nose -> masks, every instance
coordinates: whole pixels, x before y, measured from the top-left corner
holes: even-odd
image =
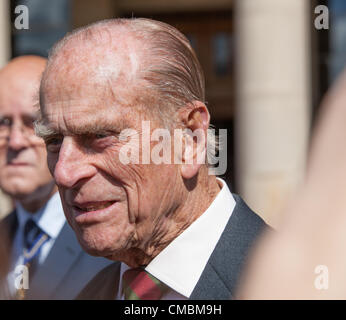
[[[72,137],[65,137],[60,149],[58,159],[56,163],[54,168],[53,173],[56,183],[59,187],[68,188],[73,188],[86,179],[91,178],[98,171],[90,162],[90,156],[83,151],[74,140]]]
[[[28,146],[28,138],[24,133],[21,126],[13,125],[10,132],[8,146],[12,149],[16,151],[18,151]]]

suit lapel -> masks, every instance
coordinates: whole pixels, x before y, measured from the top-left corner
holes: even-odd
[[[8,215],[0,222],[1,226],[5,231],[6,232],[6,236],[8,239],[8,255],[10,258],[11,254],[14,240],[16,232],[18,228],[18,221],[16,211],[14,210]]]
[[[65,223],[43,265],[38,268],[36,273],[33,277],[32,282],[28,291],[28,299],[38,299],[43,297],[47,299],[51,298],[57,288],[63,280],[65,276],[76,261],[82,252],[82,250],[73,231],[67,223]]]
[[[265,225],[262,219],[253,212],[251,210],[238,195],[233,194],[236,201],[236,205],[232,214],[202,274],[195,288],[189,299],[198,299],[202,300],[211,299],[231,299],[233,298],[239,276],[250,248],[253,242],[262,230]]]
[[[7,230],[10,241],[12,243],[14,239],[18,226],[18,221],[17,217],[16,210],[14,210],[1,221],[2,226]]]
[[[217,272],[209,262],[207,264],[203,272],[201,277],[193,291],[189,299],[194,300],[219,300],[230,299],[231,295],[230,291],[220,277]]]

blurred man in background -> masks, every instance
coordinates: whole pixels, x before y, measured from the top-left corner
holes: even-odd
[[[11,295],[17,294],[18,298],[72,299],[92,276],[100,269],[107,264],[106,260],[93,258],[82,251],[70,227],[66,224],[57,188],[49,172],[46,162],[46,152],[43,140],[35,136],[33,123],[35,119],[36,110],[35,105],[37,98],[40,79],[46,64],[46,59],[35,56],[23,56],[13,60],[0,71],[0,188],[15,200],[15,210],[1,222],[2,227],[7,229],[10,236],[10,245],[8,252],[10,263],[10,272],[8,276],[8,283]],[[26,269],[29,273],[29,288],[25,287],[26,280],[21,278],[26,276]]]

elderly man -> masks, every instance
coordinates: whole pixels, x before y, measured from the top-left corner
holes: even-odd
[[[23,56],[13,60],[0,71],[0,188],[15,200],[16,209],[1,222],[1,227],[9,230],[12,244],[8,254],[11,262],[11,271],[7,278],[11,296],[19,292],[19,298],[73,299],[84,286],[98,271],[106,266],[106,260],[93,258],[82,251],[65,219],[56,186],[47,166],[45,143],[35,135],[33,123],[37,112],[34,97],[38,97],[38,92],[41,75],[46,65],[46,59],[35,56]],[[22,266],[29,266],[27,270]],[[25,278],[29,273],[29,279]]]
[[[40,95],[41,118],[37,125],[37,132],[46,142],[49,168],[58,186],[67,220],[74,230],[82,247],[91,254],[123,262],[106,268],[84,289],[79,299],[227,299],[232,297],[238,276],[249,248],[264,225],[263,221],[247,207],[239,197],[231,194],[224,181],[208,174],[208,165],[197,161],[198,151],[205,149],[207,139],[189,139],[188,129],[192,132],[201,131],[206,137],[210,118],[204,99],[204,83],[203,74],[196,56],[187,39],[176,29],[164,23],[145,19],[116,19],[96,23],[69,34],[54,47],[41,82]],[[169,130],[182,129],[183,135],[180,147],[184,152],[178,153],[175,145],[168,147],[175,159],[169,163],[148,157],[147,145],[154,154],[159,143],[156,139],[148,140],[146,130],[149,122],[151,135],[158,128]],[[130,149],[133,153],[130,158],[125,158]]]

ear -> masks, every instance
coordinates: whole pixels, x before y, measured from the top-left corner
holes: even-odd
[[[209,127],[210,117],[208,110],[205,104],[199,101],[195,101],[180,109],[179,114],[180,119],[185,126],[186,130],[183,141],[183,153],[182,157],[183,163],[181,166],[181,174],[184,179],[189,179],[195,176],[198,172],[200,168],[206,161],[207,131]]]

